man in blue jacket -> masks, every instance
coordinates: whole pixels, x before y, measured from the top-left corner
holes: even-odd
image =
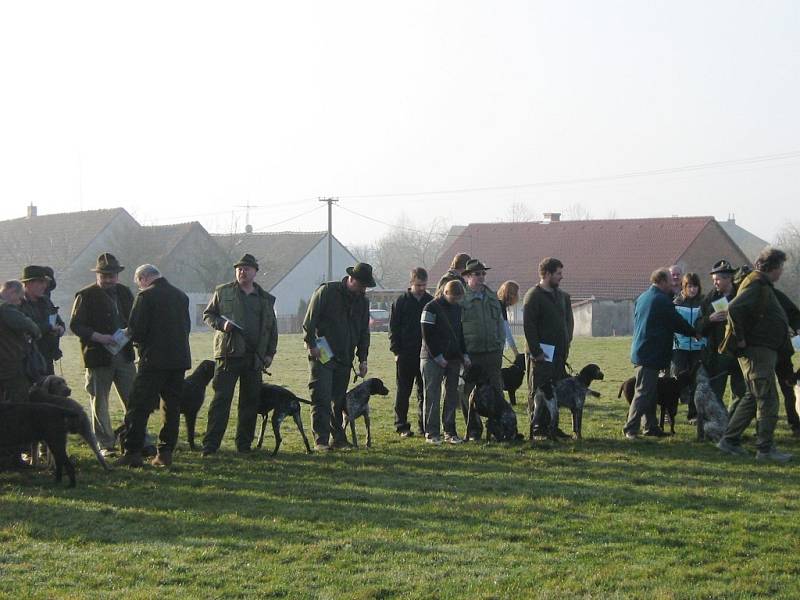
[[[673,339],[675,332],[696,337],[696,331],[677,312],[671,298],[672,284],[668,269],[657,269],[651,276],[651,287],[636,299],[634,311],[634,332],[631,351],[631,360],[635,367],[636,386],[634,396],[623,431],[627,439],[637,439],[641,420],[644,419],[645,436],[661,437],[665,434],[656,421],[656,397],[659,372],[669,368],[672,353]]]

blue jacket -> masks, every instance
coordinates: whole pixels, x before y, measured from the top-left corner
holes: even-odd
[[[636,300],[634,310],[634,332],[631,350],[631,360],[633,364],[656,369],[667,369],[670,365],[672,354],[673,337],[676,332],[693,336],[695,331],[677,312],[669,295],[663,292],[653,284],[649,289],[641,294]]]
[[[703,299],[699,294],[693,298],[686,298],[681,294],[674,302],[678,314],[691,325],[696,328],[698,320],[702,314],[702,303]],[[704,337],[697,341],[694,337],[684,335],[679,333],[674,335],[674,342],[673,349],[688,351],[701,351],[706,345],[707,341]]]

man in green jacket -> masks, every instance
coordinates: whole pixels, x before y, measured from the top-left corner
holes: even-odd
[[[255,258],[249,254],[245,254],[234,266],[235,280],[217,287],[212,298],[204,312],[204,321],[215,330],[213,345],[216,365],[213,383],[214,396],[209,408],[207,429],[203,441],[203,456],[210,456],[218,450],[227,427],[233,394],[237,379],[240,385],[236,436],[235,441],[238,452],[250,452],[255,432],[259,394],[262,382],[262,371],[271,365],[277,348],[278,336],[277,322],[274,310],[275,298],[254,282],[259,267]]]
[[[501,373],[503,350],[505,343],[505,329],[502,307],[494,291],[484,284],[486,273],[490,268],[477,259],[470,259],[466,264],[463,274],[467,284],[466,291],[462,304],[462,325],[466,349],[472,364],[481,366],[489,378],[491,383],[498,391],[501,397],[504,393]],[[475,384],[465,383],[462,399],[462,409],[467,427],[467,439],[477,441],[481,439],[483,427],[477,414],[472,414],[469,421],[469,399]]]
[[[367,362],[370,342],[369,321],[369,303],[365,296],[366,288],[375,287],[371,264],[358,263],[353,267],[346,268],[347,276],[340,280],[321,284],[311,297],[303,325],[305,344],[309,353],[310,385],[312,406],[312,429],[315,439],[315,448],[319,451],[331,450],[330,437],[333,432],[333,447],[341,448],[349,446],[342,425],[344,401],[354,356],[358,356],[359,364],[358,375],[364,378],[368,369]]]
[[[776,385],[775,370],[778,352],[792,354],[787,316],[775,293],[774,284],[780,279],[787,254],[775,248],[765,248],[756,261],[756,269],[744,279],[735,298],[729,304],[726,334],[721,350],[734,353],[737,357],[749,391],[735,407],[724,435],[718,444],[719,449],[729,454],[750,456],[740,445],[742,433],[756,416],[757,450],[756,459],[783,462],[791,461],[792,455],[778,451],[774,444],[774,431],[778,418],[778,398]]]
[[[12,280],[4,283],[0,291],[0,401],[17,402],[26,401],[28,389],[31,384],[24,372],[24,360],[30,348],[31,341],[41,337],[41,332],[38,326],[19,309],[24,294],[22,283],[16,280]]]
[[[535,406],[536,390],[549,383],[553,383],[566,377],[566,364],[573,335],[574,323],[570,295],[560,289],[560,283],[563,277],[563,263],[555,258],[549,257],[542,260],[539,265],[540,282],[526,293],[523,303],[523,322],[527,351],[527,369],[529,393],[528,398],[528,409],[531,420],[531,436],[547,431],[549,421],[549,413],[542,402]],[[542,344],[553,348],[551,356],[547,357],[543,351]],[[558,430],[558,436],[567,437],[564,433]]]

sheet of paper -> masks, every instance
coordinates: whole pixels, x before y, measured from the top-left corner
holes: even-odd
[[[118,354],[122,349],[130,340],[130,339],[125,330],[119,329],[112,335],[114,342],[105,346],[108,352],[114,355]]]
[[[555,351],[555,346],[547,344],[540,343],[539,345],[545,356],[545,362],[553,362]]]
[[[238,329],[243,331],[244,328],[240,325],[230,318],[224,315],[220,315],[221,317],[222,318],[228,322],[234,327]]]
[[[330,346],[325,337],[321,337],[316,339],[316,346],[320,350],[320,354],[319,363],[325,364],[331,360],[334,355]]]
[[[729,302],[724,296],[712,302],[712,306],[716,312],[728,311]]]
[[[795,336],[791,338],[793,348],[797,351],[800,351],[800,334]]]

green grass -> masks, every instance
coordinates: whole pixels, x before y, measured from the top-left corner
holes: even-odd
[[[621,380],[629,376],[629,338],[575,340],[572,365],[599,362],[607,379],[594,387],[604,394],[586,409],[583,441],[550,444],[427,446],[418,438],[400,440],[393,432],[392,398],[373,398],[374,448],[307,456],[292,422],[284,423],[284,444],[275,460],[264,451],[240,457],[233,450],[233,426],[229,428],[221,453],[204,460],[181,441],[172,470],[102,471],[83,443],[71,438],[71,451],[78,458],[77,489],[54,484],[51,473],[0,473],[0,598],[157,597],[236,598],[495,598],[562,597],[709,598],[798,597],[800,484],[797,466],[763,465],[722,455],[709,444],[696,443],[682,406],[675,438],[627,443],[620,434],[627,405],[615,397]],[[299,336],[281,336],[272,380],[306,396],[306,364]],[[393,366],[385,334],[374,335],[370,371],[394,387]],[[75,339],[66,339],[63,371],[80,399],[85,399]],[[192,337],[196,363],[210,351],[210,335]],[[800,451],[782,420],[777,437],[781,448]],[[304,406],[305,427],[310,431],[310,418]]]

